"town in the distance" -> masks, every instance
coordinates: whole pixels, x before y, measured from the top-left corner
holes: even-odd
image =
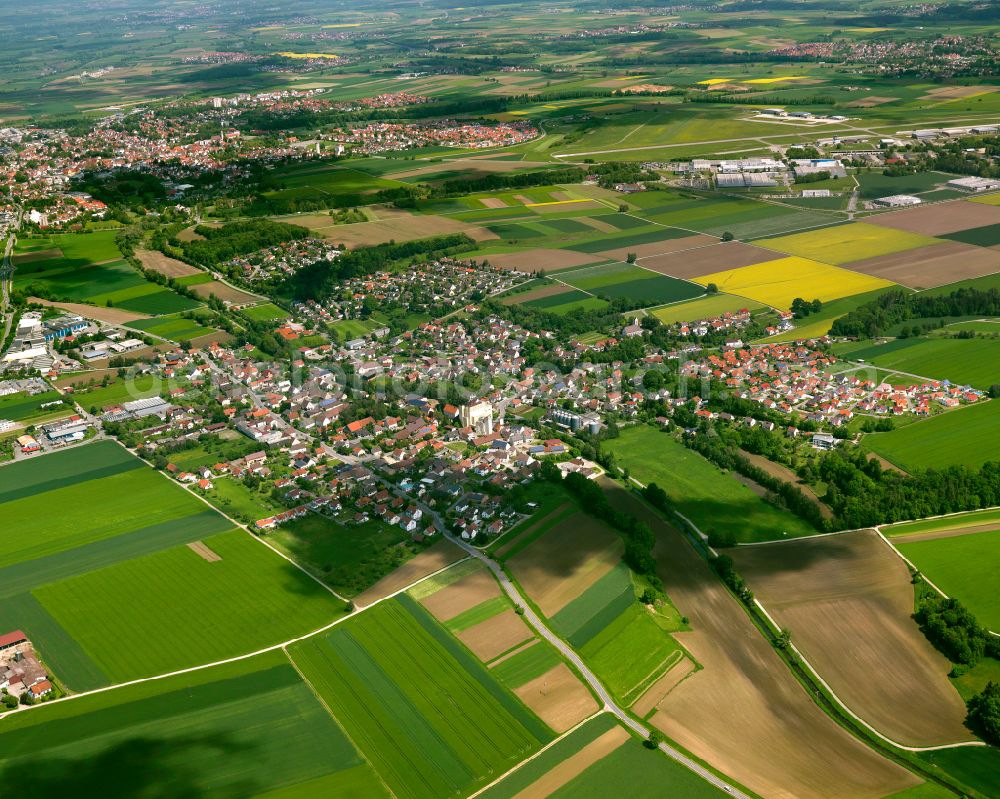
[[[1000,10],[980,0],[703,0],[665,7],[573,0],[492,2],[308,0],[185,2],[42,0],[5,9],[0,31],[0,623],[0,793],[44,799],[571,799],[997,799],[1000,795],[1000,31]]]

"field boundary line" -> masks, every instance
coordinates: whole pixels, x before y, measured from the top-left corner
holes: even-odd
[[[885,536],[879,528],[873,528],[878,535],[903,562],[915,573],[919,573],[922,580],[945,599],[951,599],[951,597],[941,589],[932,581],[910,560],[894,545],[889,537]],[[1000,637],[1000,633],[984,628],[991,636]]]
[[[501,782],[524,766],[540,756],[549,749],[576,731],[584,725],[605,713],[614,716],[609,710],[602,708],[595,713],[579,722],[571,728],[555,738],[526,759],[522,760],[492,782],[469,795],[466,799],[474,799]],[[622,726],[616,719],[615,726]]]
[[[831,698],[855,721],[881,740],[899,749],[910,752],[923,752],[944,750],[965,747],[984,747],[989,745],[982,741],[972,741],[923,747],[908,746],[897,742],[883,734],[849,708],[840,698],[795,645],[794,642],[790,642],[790,647],[803,666],[808,669],[813,678],[823,687]],[[779,631],[783,629],[770,614],[758,598],[754,597],[753,601],[756,606],[775,629]]]

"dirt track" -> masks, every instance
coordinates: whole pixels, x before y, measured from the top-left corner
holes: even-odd
[[[930,746],[975,740],[964,727],[965,705],[946,677],[952,665],[929,644],[911,617],[914,598],[909,572],[903,563],[873,530],[840,535],[787,542],[778,545],[737,548],[732,554],[738,570],[776,621],[791,631],[795,645],[840,698],[853,711],[880,732],[898,742],[912,746]]]
[[[816,706],[738,604],[682,535],[622,488],[617,487],[608,492],[612,503],[646,521],[657,534],[657,560],[666,591],[680,612],[688,616],[694,631],[674,634],[704,669],[690,676],[670,692],[650,721],[686,749],[767,799],[879,799],[919,783],[920,779],[873,752],[830,719]]]

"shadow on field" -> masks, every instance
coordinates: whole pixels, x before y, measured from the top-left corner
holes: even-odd
[[[870,533],[852,532],[836,535],[806,538],[769,545],[739,547],[722,551],[736,561],[738,572],[745,570],[759,580],[765,580],[775,575],[807,571],[818,563],[829,563],[833,561],[856,561],[860,570],[873,554],[880,554],[884,544],[880,540],[872,541],[864,540]],[[884,556],[890,560],[890,554],[887,547]]]
[[[209,788],[199,783],[197,763],[231,757],[238,753],[245,759],[253,755],[246,744],[233,742],[225,735],[179,740],[136,738],[122,742],[95,755],[76,759],[54,759],[44,756],[19,760],[0,770],[0,785],[4,796],[21,796],[43,799],[190,799],[245,799],[258,793],[260,788],[253,780],[242,778],[227,785],[213,785]]]

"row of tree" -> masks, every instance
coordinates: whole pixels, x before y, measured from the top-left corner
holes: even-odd
[[[906,321],[956,316],[1000,316],[1000,290],[993,288],[985,290],[973,288],[961,288],[947,294],[935,295],[924,292],[913,294],[900,290],[888,291],[834,321],[831,328],[831,335],[864,338],[873,338],[884,334],[896,325]]]

